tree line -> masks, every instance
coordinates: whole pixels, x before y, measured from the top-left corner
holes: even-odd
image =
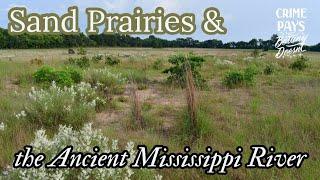
[[[0,28],[0,49],[14,49],[59,48],[84,47],[144,47],[163,48],[167,47],[186,48],[214,48],[237,49],[257,49],[270,50],[275,49],[274,45],[277,40],[277,35],[274,34],[269,40],[253,39],[248,42],[243,41],[223,43],[221,40],[214,39],[202,41],[191,39],[193,38],[178,38],[174,40],[169,40],[158,38],[152,35],[147,38],[143,39],[139,37],[134,37],[127,35],[122,35],[118,34],[108,35],[104,34],[87,36],[82,33],[78,35],[66,35],[62,34],[58,35],[47,35],[43,34],[37,35],[24,34],[17,36],[11,36],[6,29]],[[311,51],[320,51],[320,43],[313,46],[306,46],[305,49]]]

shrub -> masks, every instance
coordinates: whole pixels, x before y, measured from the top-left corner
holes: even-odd
[[[86,55],[87,53],[86,49],[82,47],[81,47],[76,50],[78,51],[77,54],[80,55]]]
[[[88,58],[85,56],[78,58],[69,58],[68,60],[69,64],[74,65],[76,65],[80,67],[81,68],[86,68],[90,67],[90,62],[89,58]]]
[[[86,76],[86,82],[88,82],[93,85],[98,87],[100,91],[108,91],[107,94],[119,94],[123,93],[125,89],[126,79],[121,73],[114,73],[109,70],[105,68],[106,69],[93,69],[89,71],[87,71]]]
[[[244,81],[244,77],[242,73],[238,71],[233,71],[226,73],[226,74],[224,78],[223,83],[223,84],[229,88],[234,88],[242,85]]]
[[[72,68],[68,68],[65,70],[58,71],[51,67],[45,66],[37,70],[33,75],[33,77],[36,83],[42,83],[49,84],[54,81],[60,86],[70,86],[74,83],[79,83],[82,79],[82,74],[78,71]]]
[[[92,61],[95,63],[99,63],[101,60],[102,62],[103,56],[104,55],[96,55],[92,57]]]
[[[54,69],[54,68],[47,66],[45,66],[39,69],[33,74],[33,79],[34,77],[35,82],[40,83],[48,82],[50,83],[55,80],[56,75],[55,75],[56,73]]]
[[[169,74],[168,81],[172,83],[178,83],[181,87],[185,87],[186,83],[186,66],[190,65],[190,66],[195,83],[196,87],[204,87],[205,85],[205,81],[202,77],[200,73],[200,69],[204,61],[205,61],[203,57],[197,56],[191,53],[187,55],[182,55],[182,54],[171,56],[168,61],[173,65],[173,66],[163,71],[163,73],[165,73]]]
[[[242,71],[231,71],[226,73],[224,78],[223,80],[223,84],[229,88],[234,88],[239,87],[245,85],[247,86],[255,84],[254,83],[255,77],[258,73],[257,69],[253,67],[249,67]]]
[[[303,56],[299,56],[289,67],[293,70],[300,71],[302,71],[308,67],[307,63],[308,59]]]
[[[275,66],[271,64],[270,64],[266,65],[266,66],[263,71],[265,75],[270,75],[274,73],[275,71]]]
[[[53,81],[55,81],[58,85],[63,86],[68,86],[68,87],[72,85],[75,82],[72,79],[71,74],[69,72],[63,71],[56,71],[55,73],[55,77]]]
[[[71,77],[71,79],[72,79],[74,83],[80,83],[83,79],[83,75],[81,71],[71,67],[67,67],[65,71],[69,73]]]
[[[120,148],[122,143],[118,143],[118,140],[114,139],[110,139],[107,137],[99,130],[94,129],[91,124],[85,124],[84,127],[77,131],[68,126],[60,125],[56,134],[51,138],[48,137],[45,130],[39,130],[35,132],[35,138],[31,143],[34,153],[43,153],[47,156],[44,163],[48,163],[58,153],[68,146],[72,146],[74,152],[86,152],[93,153],[93,147],[97,146],[100,148],[100,152],[109,153],[122,152],[123,150],[127,150],[131,157],[127,159],[129,165],[124,168],[105,168],[101,169],[97,168],[92,169],[86,168],[49,169],[41,168],[36,168],[24,169],[20,168],[14,169],[9,174],[9,179],[120,179],[131,179],[135,175],[139,176],[140,170],[132,170],[129,166],[134,160],[136,156],[135,147],[134,143],[130,141],[124,144],[123,148]],[[154,171],[148,170],[151,176],[155,176]]]
[[[120,63],[120,59],[119,59],[115,57],[110,56],[106,56],[105,59],[105,64],[113,66],[114,65],[116,65]]]
[[[243,73],[244,81],[246,85],[251,85],[253,84],[255,79],[254,79],[257,74],[259,73],[258,69],[254,66],[249,66],[251,67],[246,68]]]
[[[45,90],[41,89],[37,90],[33,87],[32,90],[28,95],[29,100],[22,112],[16,115],[17,118],[24,118],[34,124],[46,127],[55,127],[62,124],[70,125],[74,127],[80,127],[86,122],[90,119],[94,112],[95,108],[99,108],[106,103],[104,100],[99,97],[94,88],[91,88],[90,84],[82,83],[75,86],[71,86],[70,88],[60,88],[53,82],[49,89]]]

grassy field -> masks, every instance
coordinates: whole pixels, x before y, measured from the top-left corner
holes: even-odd
[[[102,107],[80,117],[81,112],[73,114],[70,118],[80,119],[86,117],[84,121],[93,123],[94,128],[101,129],[104,135],[112,139],[119,139],[119,146],[124,146],[123,142],[132,141],[138,144],[145,144],[151,147],[157,144],[167,145],[172,152],[180,152],[185,145],[190,145],[192,150],[202,152],[209,145],[220,151],[234,151],[237,146],[244,146],[244,159],[248,159],[250,146],[254,144],[262,144],[266,146],[275,146],[278,152],[308,152],[310,156],[299,169],[248,169],[242,168],[234,170],[230,169],[227,176],[209,176],[197,169],[187,170],[175,170],[171,169],[159,170],[155,173],[162,175],[164,179],[316,179],[319,174],[320,162],[320,63],[320,54],[307,52],[305,56],[309,59],[307,68],[301,71],[293,70],[290,66],[296,59],[274,59],[275,52],[270,51],[259,57],[252,57],[252,50],[183,49],[154,49],[132,48],[88,48],[86,56],[90,58],[98,54],[115,57],[121,61],[116,65],[106,65],[104,61],[95,63],[90,62],[90,67],[77,69],[83,73],[84,81],[91,83],[95,80],[93,75],[96,69],[107,69],[114,73],[120,73],[133,81],[126,81],[120,88],[110,85],[106,93],[105,88],[98,93],[106,102]],[[28,95],[32,87],[46,89],[46,85],[35,82],[33,75],[43,64],[60,70],[68,66],[68,58],[80,57],[80,55],[69,55],[67,49],[55,49],[51,50],[0,50],[0,120],[4,125],[4,129],[0,131],[0,171],[7,171],[7,166],[12,164],[13,154],[25,145],[33,141],[37,129],[44,128],[51,137],[57,130],[57,124],[42,125],[26,118],[17,118],[16,115],[31,104]],[[200,134],[197,138],[190,138],[184,128],[186,118],[187,104],[185,89],[171,83],[167,83],[168,75],[161,72],[172,65],[167,61],[171,55],[190,52],[202,56],[205,60],[200,72],[206,83],[205,88],[196,88],[197,116],[201,121]],[[231,88],[226,87],[222,82],[229,71],[242,71],[251,66],[257,71],[252,83]],[[133,120],[141,118],[144,124],[143,128],[134,125]],[[143,173],[136,173],[132,179],[149,178]],[[272,73],[266,73],[266,67],[272,63]],[[41,59],[40,63],[30,63],[34,58]],[[40,117],[46,118],[51,115],[45,114]],[[55,105],[57,113],[61,110]]]

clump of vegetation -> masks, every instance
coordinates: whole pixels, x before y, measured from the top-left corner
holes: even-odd
[[[246,85],[253,85],[255,81],[255,77],[259,72],[259,71],[256,66],[249,66],[251,67],[247,67],[244,71],[243,73],[244,79],[245,86]]]
[[[274,73],[275,71],[275,66],[273,64],[270,64],[266,65],[263,71],[264,74],[266,75],[270,75]]]
[[[164,70],[163,73],[169,74],[168,81],[171,83],[176,83],[180,85],[181,87],[185,87],[186,83],[186,67],[189,66],[193,76],[195,83],[196,86],[201,88],[205,86],[205,81],[201,75],[200,73],[200,69],[205,61],[203,57],[197,56],[191,53],[187,54],[189,55],[184,55],[182,54],[171,56],[168,61],[173,65],[169,68]]]
[[[22,112],[15,115],[19,119],[23,118],[31,122],[31,123],[50,128],[56,127],[60,124],[70,125],[74,127],[81,127],[86,121],[90,120],[96,108],[100,108],[102,106],[106,103],[103,99],[99,97],[94,88],[92,88],[90,84],[82,83],[76,85],[69,88],[61,88],[53,82],[49,89],[45,90],[43,89],[37,90],[33,87],[32,90],[28,95],[29,100]]]
[[[159,70],[163,68],[164,66],[164,64],[162,60],[161,59],[157,59],[152,65],[152,68],[155,70]]]
[[[83,75],[82,71],[79,70],[71,67],[67,67],[65,70],[66,72],[70,74],[71,78],[72,79],[74,83],[80,83],[83,79]]]
[[[308,67],[307,60],[308,62],[308,58],[307,58],[303,56],[299,56],[294,62],[289,65],[289,66],[292,70],[301,71],[302,71]]]
[[[120,59],[116,57],[110,56],[106,56],[105,59],[105,64],[112,66],[115,65],[120,64]]]
[[[71,58],[71,56],[68,60],[68,63],[71,65],[75,65],[80,67],[81,68],[86,68],[90,67],[90,61],[88,57],[84,56],[83,56],[79,58]]]
[[[65,70],[59,70],[61,71],[56,70],[53,68],[48,66],[44,66],[36,71],[33,75],[33,78],[36,83],[40,83],[49,84],[54,81],[55,82],[60,86],[70,86],[74,83],[78,83],[82,80],[82,76],[81,72],[76,70],[72,68],[68,68]]]
[[[229,88],[234,88],[242,85],[244,81],[244,77],[242,72],[238,71],[231,71],[227,73],[226,73],[224,78],[223,80],[223,84]]]
[[[87,54],[87,52],[85,48],[81,47],[77,49],[77,54],[79,55],[83,55],[83,56]]]
[[[92,61],[95,63],[98,63],[103,60],[103,55],[97,54],[99,55],[96,55],[92,57]]]
[[[30,64],[34,65],[41,66],[45,63],[44,62],[42,59],[36,58],[35,59],[31,59],[30,62]]]
[[[120,73],[115,73],[110,71],[110,70],[106,68],[104,69],[94,69],[87,71],[87,72],[85,76],[85,81],[97,87],[100,91],[104,91],[108,96],[111,94],[121,94],[123,93],[125,89],[125,85],[127,81],[125,77]]]
[[[229,88],[233,88],[240,87],[246,85],[246,86],[253,85],[254,83],[255,77],[258,73],[257,69],[253,67],[248,67],[250,68],[247,68],[243,71],[231,71],[226,73],[224,78],[223,80],[223,84]]]
[[[70,49],[72,48],[68,49],[68,54],[75,54],[75,53],[74,49]]]

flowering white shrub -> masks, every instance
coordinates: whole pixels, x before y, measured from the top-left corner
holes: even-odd
[[[86,72],[86,76],[85,78],[87,82],[94,85],[101,90],[105,90],[107,88],[109,91],[109,93],[113,93],[118,94],[123,92],[124,90],[124,85],[126,84],[127,80],[121,73],[115,73],[110,71],[110,70],[106,68],[104,69],[93,69]]]
[[[63,124],[67,124],[81,126],[85,122],[90,119],[90,115],[94,113],[95,108],[102,106],[107,103],[104,99],[100,98],[96,91],[96,89],[91,87],[91,85],[86,83],[81,83],[74,86],[61,88],[59,87],[53,82],[49,89],[45,90],[44,89],[36,90],[34,87],[28,95],[29,100],[24,109],[19,113],[14,115],[19,119],[26,119],[38,124],[48,126]]]
[[[92,148],[95,146],[99,146],[101,152],[109,153],[110,152],[120,152],[117,140],[111,140],[103,135],[100,130],[94,130],[90,124],[86,124],[80,131],[76,131],[69,127],[61,125],[57,133],[52,139],[49,139],[46,134],[45,130],[38,130],[35,134],[35,140],[30,144],[34,147],[33,151],[37,153],[43,152],[49,160],[53,158],[60,151],[67,146],[71,145],[74,147],[74,151],[79,152],[92,152]],[[132,169],[127,166],[127,167],[120,169],[105,168],[85,169],[47,169],[43,168],[35,169],[14,169],[9,176],[19,179],[89,179],[129,179],[134,173]],[[128,161],[128,165],[132,163],[135,157],[134,144],[133,142],[128,142],[125,148],[131,155]],[[154,175],[156,179],[162,178],[158,175]]]

